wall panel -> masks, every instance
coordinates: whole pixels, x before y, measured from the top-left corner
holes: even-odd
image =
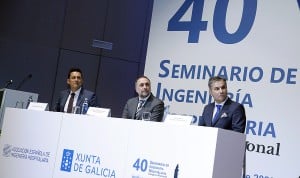
[[[107,19],[107,24],[105,30],[105,35],[104,40],[109,41],[113,43],[113,51],[103,51],[103,55],[110,57],[116,58],[120,58],[128,60],[137,62],[141,60],[142,53],[143,49],[143,44],[147,41],[148,37],[147,26],[147,16],[152,15],[149,12],[149,8],[152,7],[152,0],[129,0],[125,1],[113,0],[109,2],[109,11]]]
[[[101,50],[97,48],[92,47],[92,43],[93,39],[102,40],[103,38],[104,31],[106,19],[107,9],[107,0],[72,0],[68,1],[65,18],[62,43],[62,48],[77,51],[93,54],[100,54]]]
[[[103,57],[101,60],[101,64],[100,71],[98,79],[99,81],[97,87],[97,96],[100,96],[100,105],[103,107],[112,108],[112,116],[116,117],[120,117],[124,106],[127,100],[131,97],[135,95],[134,83],[136,78],[138,74],[138,63],[120,60],[111,58]]]
[[[42,46],[38,46],[31,44],[26,43],[22,43],[15,41],[10,41],[0,40],[0,57],[1,61],[0,70],[0,88],[5,87],[5,82],[8,80],[13,80],[13,84],[7,88],[16,89],[20,86],[19,90],[37,93],[39,93],[39,101],[43,102],[47,102],[51,101],[53,89],[52,87],[54,83],[56,70],[56,61],[58,54],[58,49]],[[31,74],[33,77],[24,79]],[[23,82],[23,80],[27,80]],[[21,87],[21,83],[23,83]]]
[[[112,114],[117,117],[121,116],[121,111],[127,99],[135,95],[134,86],[135,79],[144,72],[144,67],[152,7],[153,0],[128,0],[124,1],[116,0],[31,0],[24,1],[8,0],[2,0],[0,4],[0,59],[1,63],[0,68],[0,88],[4,87],[7,80],[13,79],[14,83],[8,87],[15,89],[20,82],[28,75],[32,73],[32,78],[24,83],[20,89],[26,91],[40,93],[39,101],[49,103],[51,108],[55,102],[59,91],[66,88],[66,84],[67,72],[71,66],[78,66],[83,70],[84,74],[86,88],[97,92],[101,106],[112,108]],[[93,38],[114,43],[112,50],[105,50],[92,47]]]

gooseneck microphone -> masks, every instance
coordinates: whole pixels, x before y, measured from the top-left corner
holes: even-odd
[[[4,88],[8,88],[13,82],[13,80],[8,80],[8,82],[7,80]]]
[[[18,90],[22,87],[25,82],[32,78],[32,74],[30,74],[26,76],[20,83],[16,88],[16,90]]]

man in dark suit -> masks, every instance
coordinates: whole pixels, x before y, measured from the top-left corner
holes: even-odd
[[[53,110],[59,112],[71,112],[70,107],[73,108],[74,106],[78,106],[81,107],[86,97],[88,101],[88,105],[92,107],[96,107],[97,106],[96,101],[96,96],[94,92],[87,90],[83,88],[83,75],[81,69],[77,68],[71,68],[69,71],[67,81],[69,88],[66,90],[61,91],[59,97]],[[82,111],[78,110],[75,112],[78,114]],[[73,100],[71,104],[69,100]],[[69,103],[70,103],[70,105],[69,110],[68,107]],[[73,94],[73,99],[71,99]]]
[[[227,84],[225,79],[218,76],[209,79],[208,85],[209,87],[209,91],[213,98],[214,98],[214,102],[209,104],[205,106],[202,114],[202,118],[199,121],[199,125],[202,126],[216,127],[234,131],[244,133],[245,130],[246,120],[245,110],[242,104],[232,101],[227,95]],[[217,111],[219,107],[219,112]]]
[[[135,85],[135,89],[138,95],[137,97],[132,98],[128,100],[123,110],[122,117],[125,118],[130,119],[141,120],[142,118],[142,113],[146,112],[150,112],[151,113],[150,120],[153,121],[161,122],[163,117],[164,111],[164,102],[158,98],[154,97],[152,93],[151,92],[151,84],[149,79],[145,76],[141,76],[136,80]]]

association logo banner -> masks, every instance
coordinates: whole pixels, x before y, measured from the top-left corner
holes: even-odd
[[[51,156],[50,151],[43,151],[38,149],[28,148],[21,147],[8,144],[5,144],[3,147],[3,156],[8,158],[9,157],[16,159],[20,159],[32,161],[36,161],[42,163],[48,163],[49,161],[50,156]]]
[[[62,118],[61,115],[49,112],[12,108],[5,107],[5,112],[3,126],[0,141],[0,177],[3,178],[35,177],[52,178],[52,176],[56,155],[57,145],[59,136],[60,124]]]

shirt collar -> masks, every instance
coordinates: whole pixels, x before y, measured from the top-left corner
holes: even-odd
[[[216,103],[215,101],[215,108],[216,106],[217,105],[221,105],[223,108],[223,106],[228,99],[228,95],[225,100],[223,102],[219,103]]]
[[[147,101],[151,94],[150,93],[147,97],[143,98],[139,97],[139,102],[140,100]]]
[[[82,87],[81,87],[73,93],[75,93],[75,96],[79,96],[80,90],[81,92]],[[74,92],[70,91],[70,94]]]

